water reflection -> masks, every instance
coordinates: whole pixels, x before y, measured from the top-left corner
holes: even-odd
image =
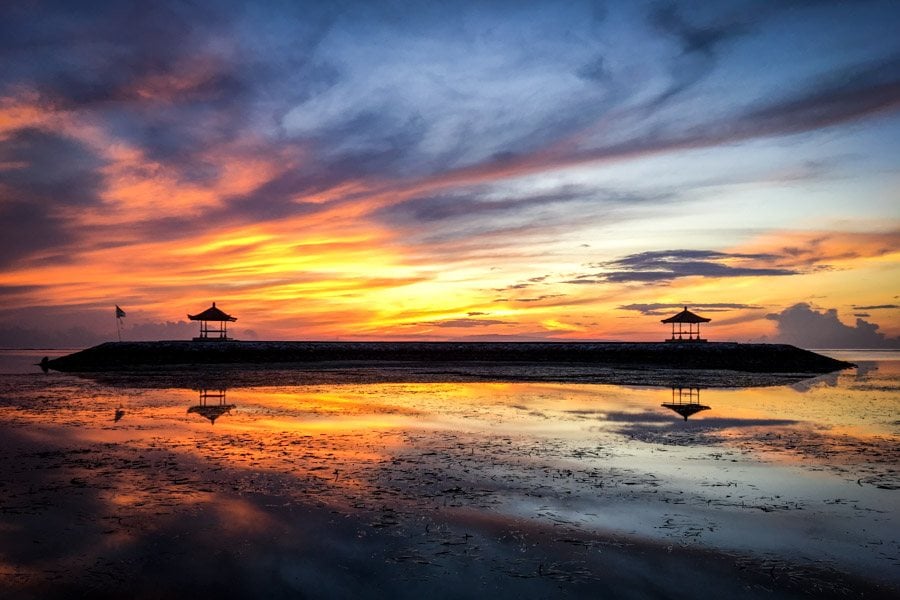
[[[791,387],[797,391],[803,393],[807,392],[815,388],[824,386],[827,387],[837,387],[840,381],[841,373],[836,372],[817,376],[801,380],[793,384]]]
[[[660,405],[679,414],[687,421],[689,417],[701,411],[710,410],[710,407],[700,403],[700,387],[689,387],[671,386],[672,394],[671,402]]]
[[[309,582],[336,564],[343,577],[352,553],[364,568],[404,568],[402,581],[424,582],[405,597],[417,597],[437,570],[495,564],[498,573],[515,573],[511,580],[561,582],[567,568],[601,573],[603,566],[583,562],[598,555],[599,532],[611,531],[661,542],[661,548],[702,547],[782,559],[801,547],[815,564],[848,564],[862,572],[878,571],[897,555],[895,518],[889,507],[898,484],[897,377],[871,370],[865,388],[850,373],[840,376],[837,388],[819,384],[802,393],[790,387],[715,388],[715,376],[680,381],[668,373],[657,375],[659,384],[630,387],[541,381],[413,383],[373,383],[361,376],[336,383],[301,372],[233,370],[226,385],[221,371],[105,377],[102,385],[65,375],[0,380],[0,426],[4,433],[3,526],[18,533],[0,542],[4,568],[49,579],[84,572],[130,582],[128,568],[182,584],[178,577],[227,573],[268,590],[274,565],[309,565]],[[553,527],[530,539],[562,539],[559,554],[525,542],[522,523]],[[716,412],[679,424],[680,410],[704,406],[703,399],[716,404]],[[127,412],[128,427],[110,428],[109,416]],[[664,557],[689,554],[662,550]],[[184,570],[187,559],[201,568]],[[234,595],[254,595],[242,587]]]
[[[214,425],[216,420],[224,414],[229,414],[232,409],[236,407],[235,405],[226,403],[226,390],[224,387],[218,388],[211,388],[201,387],[199,391],[199,404],[189,407],[187,413],[193,413],[198,414],[209,420]]]

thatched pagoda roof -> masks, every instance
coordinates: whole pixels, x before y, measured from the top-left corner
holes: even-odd
[[[187,411],[189,413],[199,414],[214,424],[217,419],[224,414],[230,414],[231,409],[235,408],[235,405],[216,405],[212,406],[198,405],[189,407]]]
[[[683,311],[669,318],[661,320],[662,323],[703,323],[710,322],[711,319],[700,316],[690,311],[685,307]]]
[[[229,321],[233,322],[237,320],[236,318],[225,313],[216,307],[215,302],[213,302],[212,306],[204,311],[196,315],[192,315],[188,314],[188,318],[191,320],[200,321]]]

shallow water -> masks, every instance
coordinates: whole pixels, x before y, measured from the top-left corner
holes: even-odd
[[[243,541],[251,555],[261,551],[253,535],[292,535],[276,559],[306,591],[324,584],[315,557],[321,548],[312,540],[301,551],[295,538],[303,528],[284,511],[321,510],[330,525],[312,535],[329,549],[329,561],[373,570],[369,576],[454,581],[464,569],[483,569],[482,578],[508,590],[509,580],[552,573],[555,586],[589,586],[610,577],[591,568],[603,544],[656,544],[665,555],[713,551],[741,569],[769,573],[774,589],[808,589],[811,584],[836,595],[853,592],[858,579],[890,592],[900,586],[900,410],[900,363],[896,354],[834,354],[859,368],[783,386],[733,389],[708,389],[535,382],[323,383],[314,377],[308,385],[270,370],[263,378],[292,385],[256,385],[222,390],[206,374],[194,389],[133,377],[93,379],[40,371],[30,366],[49,352],[0,353],[0,429],[3,433],[0,535],[0,581],[25,594],[62,591],[52,581],[67,581],[93,564],[99,575],[76,588],[112,592],[132,575],[122,570],[123,561],[145,566],[154,543],[192,554],[198,549],[197,533],[219,548]],[[526,525],[555,533],[554,544],[526,543]],[[686,404],[706,407],[686,419],[673,409]],[[560,542],[579,548],[577,560],[564,560]],[[660,592],[654,583],[633,593],[634,598]],[[267,567],[253,566],[252,573],[264,579]],[[303,569],[289,558],[304,555]],[[663,595],[676,596],[672,587],[662,587]]]

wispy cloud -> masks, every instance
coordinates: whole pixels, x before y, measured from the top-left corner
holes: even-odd
[[[618,310],[635,311],[648,316],[655,316],[670,315],[673,310],[678,310],[687,305],[692,309],[709,312],[726,312],[736,310],[760,310],[765,308],[759,305],[736,303],[701,303],[685,302],[683,303],[636,303],[618,306]]]
[[[486,327],[496,325],[509,325],[514,324],[514,322],[492,319],[459,318],[455,319],[433,321],[423,322],[418,324],[446,328],[463,328]]]

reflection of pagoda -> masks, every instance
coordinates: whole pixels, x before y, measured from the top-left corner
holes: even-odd
[[[218,389],[201,388],[199,395],[199,405],[189,407],[187,412],[199,414],[214,424],[217,418],[224,414],[228,414],[236,406],[232,404],[226,404],[226,392],[224,388]],[[209,401],[213,401],[212,405]]]
[[[699,412],[710,409],[710,407],[700,404],[700,387],[678,387],[672,386],[672,401],[669,403],[663,403],[662,406],[674,411],[680,415],[687,421],[689,417]]]

